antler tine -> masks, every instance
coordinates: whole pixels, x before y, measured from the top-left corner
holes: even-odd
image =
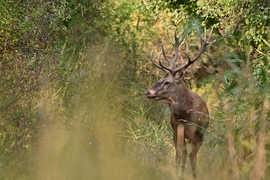
[[[186,55],[188,59],[188,63],[185,65],[181,67],[174,70],[174,74],[175,73],[181,70],[185,69],[192,64],[202,55],[205,50],[206,46],[215,42],[217,40],[215,40],[211,42],[210,43],[211,36],[212,38],[213,28],[211,30],[209,34],[208,39],[206,33],[206,28],[204,28],[204,39],[200,38],[201,42],[201,47],[199,52],[196,57],[195,56],[192,60],[189,56],[188,53],[188,46],[186,43]]]
[[[166,71],[166,70],[170,72],[172,72],[172,69],[170,69],[166,67],[161,63],[161,59],[160,59],[162,52],[166,60],[170,63],[170,59],[169,61],[164,54],[165,54],[163,50],[161,50],[161,51],[158,58],[159,63],[160,67],[164,69],[165,73]]]
[[[176,59],[177,59],[178,54],[177,50],[178,52],[178,47],[177,45],[177,49],[175,45],[177,43],[173,44],[173,45],[175,48],[175,53],[176,51],[174,58],[171,60],[168,59],[165,53],[164,44],[164,38],[162,39],[162,43],[161,50],[163,55],[166,61],[168,62],[170,71],[171,71],[175,64]],[[166,68],[160,63],[162,62],[159,62],[160,66]],[[176,42],[178,41],[176,36],[175,35],[176,39]]]
[[[175,50],[175,55],[173,59],[171,61],[170,65],[170,69],[174,69],[173,68],[175,65],[176,60],[178,59],[179,51],[178,49],[180,45],[183,41],[184,40],[187,29],[185,29],[183,33],[182,32],[181,36],[177,37],[176,31],[176,29],[174,33],[175,43],[173,44],[172,42],[173,47],[174,45]],[[182,57],[180,53],[181,59]]]
[[[164,39],[163,37],[162,42],[161,50],[166,61],[170,64],[170,61],[166,56],[164,48]]]
[[[178,46],[182,43],[186,35],[187,29],[185,29],[183,33],[179,36],[179,38],[177,38],[176,31],[176,29],[174,34],[175,38],[175,42],[178,42],[179,43]],[[181,40],[178,39],[180,39],[181,36]]]
[[[189,48],[188,47],[188,43],[186,43],[185,53],[186,57],[187,55],[188,61],[191,61],[191,59],[189,55],[188,54]]]
[[[179,39],[176,34],[176,29],[174,33],[175,43],[173,44],[172,42],[173,47],[174,45],[175,53],[174,57],[170,62],[170,69],[172,69],[175,65],[176,60],[178,59],[178,54],[179,52],[178,48],[181,43],[179,40]],[[182,40],[180,41],[183,41],[183,37]]]
[[[152,58],[153,50],[152,50],[149,57],[152,63],[158,68],[165,72],[166,72],[166,69],[163,68],[157,64],[156,64]],[[161,53],[159,56],[159,61],[160,59]]]
[[[213,31],[213,27],[212,27],[209,34],[208,38],[206,38],[206,28],[204,28],[204,39],[201,38],[202,42],[203,41],[202,45],[206,46],[215,42],[217,40],[213,40],[211,43],[210,40],[212,36]]]
[[[209,35],[209,36],[207,40],[208,44],[211,44],[215,42],[216,40],[216,39],[211,42],[209,42],[212,36],[213,31],[213,27],[212,27],[210,32]]]
[[[176,31],[175,29],[174,35],[175,41],[176,42],[171,44],[173,45],[175,50],[175,54],[173,58],[174,59],[169,60],[166,55],[164,47],[164,39],[163,37],[162,42],[161,51],[163,55],[165,60],[169,63],[169,68],[164,67],[160,61],[159,62],[160,67],[161,67],[171,72],[173,71],[173,68],[175,65],[176,60],[178,59],[179,51],[178,49],[180,44],[181,44],[184,39],[184,36],[182,36],[186,33],[186,29],[179,38],[178,36],[177,38]],[[181,40],[180,38],[181,36]]]

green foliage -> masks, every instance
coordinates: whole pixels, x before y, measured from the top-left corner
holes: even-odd
[[[259,0],[249,1],[222,1],[217,0],[217,1],[206,2],[204,1],[198,1],[198,9],[197,13],[204,18],[203,22],[207,24],[208,19],[212,19],[215,21],[211,24],[222,29],[226,34],[239,36],[240,34],[240,39],[247,39],[252,42],[254,46],[259,46],[262,42],[262,38],[269,38],[268,36],[270,19],[268,14],[270,9],[268,2]]]
[[[60,33],[66,29],[63,22],[69,18],[66,12],[66,1],[57,2],[33,1],[1,1],[0,12],[1,16],[0,25],[0,73],[1,77],[0,84],[0,123],[1,159],[11,159],[11,161],[3,161],[3,163],[8,162],[7,164],[1,164],[3,172],[1,176],[7,179],[21,178],[25,178],[32,169],[31,161],[35,158],[29,159],[28,163],[24,163],[25,155],[34,155],[30,153],[35,149],[35,145],[40,131],[39,127],[43,123],[42,115],[39,111],[41,107],[37,100],[39,96],[38,92],[41,88],[43,84],[48,83],[48,80],[55,78],[56,71],[59,61],[59,57],[57,53],[59,45],[57,39]]]
[[[253,61],[254,65],[253,72],[256,82],[256,84],[259,88],[259,93],[265,94],[267,92],[269,97],[269,91],[268,91],[270,84],[270,72],[269,74],[270,66],[269,60],[270,58],[270,54],[266,52],[260,51],[258,49],[258,58]],[[270,48],[270,44],[264,40],[263,40],[266,45],[266,47]]]
[[[236,0],[226,1],[222,0],[206,1],[202,0],[194,1],[188,1],[184,0],[180,1],[154,1],[148,0],[150,1],[143,1],[143,5],[145,10],[150,10],[156,14],[160,18],[164,20],[166,26],[172,25],[177,26],[185,24],[188,22],[193,22],[194,20],[198,20],[202,26],[210,27],[214,26],[220,30],[219,32],[223,35],[229,35],[237,37],[240,42],[244,44],[246,40],[251,41],[253,46],[257,47],[262,48],[262,38],[268,40],[269,28],[270,19],[269,14],[270,7],[268,1],[260,0],[247,1],[241,0]]]
[[[269,124],[269,85],[270,81],[269,52],[269,6],[266,1],[187,1],[116,1],[104,0],[96,1],[80,0],[70,1],[6,1],[0,1],[0,76],[0,126],[1,178],[8,179],[87,179],[110,179],[112,174],[115,179],[175,179],[173,166],[174,150],[169,122],[169,110],[163,105],[156,102],[148,101],[143,97],[143,92],[155,82],[162,75],[152,65],[148,57],[151,51],[159,49],[162,37],[171,37],[176,26],[177,32],[188,28],[187,41],[190,45],[191,56],[198,50],[198,40],[203,26],[214,26],[217,30],[213,36],[218,40],[207,52],[199,65],[193,65],[187,76],[192,88],[206,99],[210,108],[212,121],[199,156],[201,179],[217,178],[216,171],[220,172],[220,179],[228,179],[232,174],[241,179],[260,177],[258,167],[262,167],[261,172],[268,173],[269,153],[266,148],[270,145],[268,136]],[[171,49],[166,47],[169,54]]]

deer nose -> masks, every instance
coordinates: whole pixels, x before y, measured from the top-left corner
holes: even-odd
[[[154,98],[156,96],[156,92],[153,90],[149,90],[145,92],[144,95],[148,98]]]
[[[144,94],[146,97],[150,95],[149,91],[145,91],[147,92],[144,92]]]

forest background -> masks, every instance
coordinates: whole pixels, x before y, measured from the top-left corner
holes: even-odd
[[[168,55],[173,53],[171,45],[174,30],[180,35],[186,28],[187,32],[185,42],[189,42],[189,53],[195,55],[198,49],[200,37],[204,29],[214,28],[213,39],[217,41],[209,47],[201,59],[186,71],[186,80],[192,90],[201,95],[207,102],[211,115],[211,122],[202,147],[199,153],[198,176],[202,179],[270,179],[270,142],[269,129],[270,113],[269,109],[270,83],[270,2],[266,0],[214,0],[210,1],[196,0],[165,0],[161,1],[145,0],[136,1],[126,0],[117,1],[113,0],[0,0],[0,125],[0,179],[45,179],[82,179],[175,179],[177,175],[174,170],[174,149],[172,139],[172,133],[169,122],[169,111],[165,105],[147,100],[143,95],[144,91],[159,79],[164,74],[150,64],[149,55],[152,49],[157,57],[163,37]],[[189,163],[184,179],[191,179]]]

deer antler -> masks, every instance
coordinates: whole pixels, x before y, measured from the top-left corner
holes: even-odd
[[[159,64],[155,63],[153,59],[152,58],[153,51],[151,51],[150,58],[153,64],[158,68],[164,71],[165,72],[169,72],[173,73],[174,71],[173,67],[175,66],[175,63],[178,58],[179,52],[178,48],[180,44],[181,44],[184,39],[185,36],[182,35],[186,34],[186,29],[179,38],[178,36],[177,38],[176,31],[175,31],[174,35],[175,43],[172,43],[172,46],[173,44],[175,50],[175,54],[173,58],[174,59],[169,60],[166,55],[165,53],[164,44],[164,39],[162,39],[162,42],[161,51],[159,55],[158,60]],[[162,53],[165,59],[169,64],[169,68],[165,67],[161,62],[161,58],[160,60],[161,55]],[[182,60],[182,56],[180,54],[181,58]]]
[[[200,39],[201,43],[201,47],[199,52],[196,57],[195,56],[192,60],[188,54],[188,45],[186,42],[186,53],[185,53],[188,59],[188,63],[185,65],[181,67],[177,68],[173,70],[173,74],[174,74],[185,69],[192,64],[198,59],[199,59],[201,55],[202,55],[205,50],[206,46],[213,43],[217,40],[215,40],[211,42],[210,43],[211,36],[212,38],[213,28],[211,30],[207,39],[206,34],[206,28],[204,28],[204,37],[202,40],[202,36]]]
[[[152,63],[158,68],[164,71],[165,72],[167,72],[165,68],[162,67],[155,63],[153,59],[152,58],[153,50],[152,50],[149,57]],[[159,56],[159,60],[161,55],[161,53]],[[161,64],[161,63],[160,62],[160,64]]]
[[[166,69],[171,72],[173,72],[173,69],[175,65],[176,60],[178,59],[179,51],[178,49],[180,44],[182,43],[185,37],[184,35],[186,34],[186,30],[184,31],[180,37],[177,37],[176,33],[176,29],[174,33],[175,43],[172,43],[172,46],[173,44],[175,50],[175,54],[173,58],[173,59],[170,60],[167,58],[165,53],[163,39],[162,42],[161,50],[163,55],[165,59],[169,64],[169,68],[167,68],[161,64],[161,61],[159,61],[160,66]],[[181,58],[183,57],[180,54]]]
[[[204,38],[201,37],[200,39],[201,43],[201,47],[199,52],[197,56],[194,58],[192,60],[188,54],[188,45],[186,42],[186,53],[185,53],[188,59],[188,63],[187,64],[183,66],[178,68],[174,68],[176,61],[178,58],[179,54],[180,54],[180,58],[183,59],[181,55],[181,54],[178,49],[180,45],[183,41],[186,35],[187,30],[184,31],[180,37],[177,37],[176,32],[175,30],[174,36],[175,42],[171,44],[174,46],[175,52],[173,59],[168,59],[165,53],[164,44],[164,38],[162,41],[161,51],[159,55],[158,60],[159,64],[155,63],[153,59],[152,58],[153,51],[151,51],[150,58],[153,64],[158,68],[164,71],[165,72],[169,72],[173,74],[177,74],[176,73],[185,69],[196,61],[202,55],[205,50],[206,46],[216,41],[210,42],[211,37],[213,32],[213,28],[212,28],[208,37],[207,39],[206,34],[206,28],[204,28]],[[169,63],[169,67],[168,68],[163,65],[160,58],[161,56],[162,53],[163,55],[165,60]]]

